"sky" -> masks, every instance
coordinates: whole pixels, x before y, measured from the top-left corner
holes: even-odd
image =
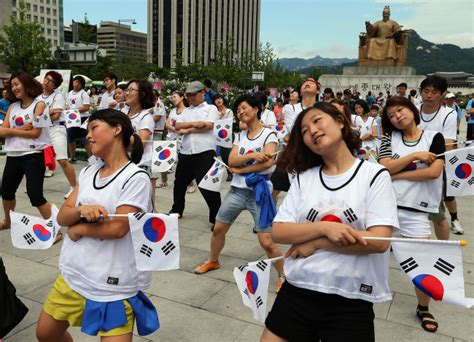
[[[261,43],[270,42],[278,58],[287,57],[311,58],[317,55],[330,58],[343,57],[357,58],[358,34],[365,31],[365,21],[374,22],[381,19],[384,6],[389,5],[391,9],[391,18],[407,29],[414,29],[425,39],[434,43],[450,43],[465,48],[474,47],[474,1],[469,0],[307,0],[261,0],[261,15],[260,38]],[[147,0],[64,0],[64,18],[66,26],[71,20],[82,21],[86,12],[90,23],[98,24],[102,21],[117,21],[121,19],[135,19],[137,23],[132,29],[143,32],[147,31]]]

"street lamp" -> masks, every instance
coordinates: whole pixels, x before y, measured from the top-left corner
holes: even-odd
[[[121,35],[121,23],[130,23],[133,25],[137,24],[136,20],[134,19],[119,19],[118,22],[118,27],[119,25],[118,32],[118,45],[120,52],[120,71],[122,68],[123,56],[122,52]],[[119,51],[116,51],[116,55],[118,52]]]

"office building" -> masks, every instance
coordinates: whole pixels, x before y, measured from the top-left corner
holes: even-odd
[[[233,58],[237,59],[248,53],[255,53],[259,45],[259,36],[261,1],[257,0],[148,0],[148,54],[151,58],[151,62],[159,67],[174,68],[176,58],[180,58],[185,65],[191,63],[200,62],[207,65],[213,61],[217,49],[230,46],[234,52]]]
[[[107,57],[118,58],[128,56],[145,61],[147,52],[147,34],[131,30],[131,26],[120,23],[120,24],[108,21],[103,21],[97,31],[97,43],[100,49],[105,49]]]

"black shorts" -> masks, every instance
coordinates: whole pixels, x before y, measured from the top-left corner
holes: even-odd
[[[289,177],[287,172],[281,169],[277,168],[276,168],[272,174],[270,179],[271,181],[273,186],[273,190],[277,191],[281,191],[288,192],[288,191],[290,187],[290,182]]]
[[[80,139],[83,144],[85,139],[83,139],[87,136],[88,130],[80,127],[70,127],[72,128],[67,128],[67,131],[68,143],[73,143],[75,140]],[[89,117],[81,117],[81,124],[85,122],[88,118]]]
[[[275,302],[265,322],[266,327],[274,334],[289,341],[308,342],[322,341],[334,342],[359,341],[368,342],[375,341],[374,332],[374,319],[373,304],[367,301],[347,298],[333,294],[327,294],[300,288],[285,282],[276,298]]]

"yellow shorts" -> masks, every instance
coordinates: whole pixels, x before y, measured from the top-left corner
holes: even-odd
[[[43,307],[44,311],[56,320],[63,321],[67,321],[72,326],[82,326],[82,320],[86,299],[81,295],[69,287],[60,274],[56,279]],[[132,307],[127,300],[124,300],[125,311],[127,319],[127,323],[123,326],[107,331],[100,331],[98,336],[118,336],[128,334],[133,332],[134,322],[134,316]]]

